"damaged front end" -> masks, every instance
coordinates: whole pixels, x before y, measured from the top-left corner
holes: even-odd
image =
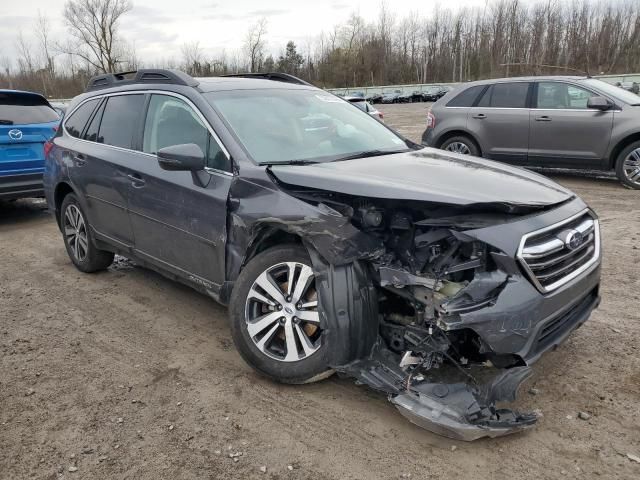
[[[312,180],[287,168],[270,172],[271,181],[278,185],[277,218],[268,216],[264,202],[252,201],[254,184],[238,184],[231,196],[238,208],[232,210],[228,251],[230,278],[241,265],[239,253],[258,247],[261,232],[281,231],[301,239],[309,252],[314,269],[323,334],[330,349],[326,360],[333,369],[385,394],[404,416],[420,427],[451,438],[470,441],[482,437],[495,437],[521,431],[535,425],[537,415],[498,408],[497,404],[514,400],[519,386],[531,373],[529,365],[547,350],[556,346],[585,321],[598,302],[599,261],[559,293],[545,295],[525,273],[517,258],[522,241],[547,242],[530,233],[579,214],[595,218],[581,200],[567,195],[556,203],[523,205],[508,201],[444,203],[442,195],[430,201],[424,194],[397,200],[395,190],[383,198],[369,198],[315,187]],[[343,190],[352,190],[350,182]]]
[[[460,228],[478,227],[500,218],[505,222],[507,215],[478,215],[473,223],[469,218],[443,217],[446,212],[441,209],[437,213],[439,220],[419,218],[425,215],[435,215],[433,210],[413,210],[405,206],[392,212],[370,205],[355,214],[355,221],[361,229],[382,237],[387,252],[371,263],[373,280],[378,288],[379,310],[378,318],[379,338],[368,357],[337,367],[339,371],[389,395],[390,400],[406,418],[417,425],[447,437],[470,441],[484,436],[495,437],[519,431],[535,424],[537,416],[496,408],[496,402],[514,400],[519,386],[531,373],[530,368],[519,363],[513,356],[495,356],[478,335],[470,329],[460,328],[460,314],[482,309],[494,303],[509,281],[509,274],[498,269],[489,246],[465,234]],[[513,367],[508,369],[497,368],[496,365]]]
[[[331,345],[358,341],[357,355],[335,357],[332,368],[388,395],[390,400],[407,419],[419,426],[448,437],[468,441],[483,437],[496,437],[520,431],[533,426],[538,418],[532,413],[521,413],[496,407],[498,402],[515,400],[518,387],[531,373],[528,360],[537,358],[530,341],[547,318],[537,318],[544,308],[524,314],[526,309],[534,308],[540,294],[522,274],[511,251],[507,252],[487,242],[482,233],[497,225],[505,225],[539,213],[545,209],[512,208],[506,205],[446,206],[421,202],[368,199],[310,189],[290,188],[288,194],[346,219],[376,247],[375,254],[337,261],[334,249],[331,261],[319,251],[312,238],[303,238],[309,248],[316,272],[319,297]],[[520,298],[502,304],[510,295],[527,290]],[[589,311],[573,324],[571,330],[587,319]],[[359,320],[366,316],[366,326]]]

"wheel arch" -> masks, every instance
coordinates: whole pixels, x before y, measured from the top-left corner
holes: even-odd
[[[618,157],[623,150],[632,143],[640,140],[640,132],[635,132],[625,137],[617,143],[611,151],[609,156],[609,160],[608,167],[611,169],[615,169],[617,163]]]
[[[289,244],[303,245],[302,238],[298,235],[281,228],[269,226],[265,226],[256,232],[249,245],[240,267],[240,271],[245,267],[248,262],[252,260],[255,256],[271,247],[278,245]]]
[[[55,216],[57,224],[61,229],[60,218],[60,211],[62,203],[65,197],[70,193],[76,193],[72,186],[67,182],[64,181],[57,184],[54,191],[54,196]]]

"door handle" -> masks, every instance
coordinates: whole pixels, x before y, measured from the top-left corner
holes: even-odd
[[[81,167],[87,164],[86,159],[84,155],[80,154],[75,154],[71,157],[75,165]]]
[[[131,181],[133,186],[137,188],[143,187],[146,183],[142,177],[138,174],[128,174],[127,176],[130,180]]]
[[[535,117],[535,121],[548,122],[552,121],[551,117],[547,116],[548,115],[544,115],[542,116],[537,116]]]
[[[487,118],[485,114],[480,113],[480,114],[473,115],[472,118],[477,119],[485,119]]]

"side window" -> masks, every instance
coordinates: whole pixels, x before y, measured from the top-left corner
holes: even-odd
[[[158,94],[151,97],[145,123],[143,143],[143,151],[147,153],[156,154],[160,149],[171,146],[192,143],[198,145],[205,155],[206,163],[208,167],[226,171],[230,171],[230,161],[195,111],[184,101],[175,97]]]
[[[65,123],[66,130],[72,137],[80,138],[81,135],[84,128],[99,100],[95,99],[96,100],[90,100],[83,104],[70,115]]]
[[[485,87],[485,85],[479,85],[468,88],[461,92],[447,103],[446,107],[470,107],[473,105],[477,98]]]
[[[109,145],[130,149],[134,147],[133,140],[137,130],[138,120],[144,105],[144,97],[141,93],[134,95],[122,95],[109,97],[103,112],[97,142]]]
[[[589,98],[596,95],[584,89],[570,84],[558,82],[538,82],[537,104],[537,108],[544,109],[586,109]]]
[[[504,108],[525,108],[527,103],[527,96],[529,87],[529,83],[525,82],[515,82],[513,83],[497,83],[493,85],[486,91],[478,105],[481,107]]]
[[[98,136],[98,132],[100,124],[104,110],[106,102],[105,102],[98,108],[91,121],[85,133],[83,139],[94,142],[103,143],[103,139]]]

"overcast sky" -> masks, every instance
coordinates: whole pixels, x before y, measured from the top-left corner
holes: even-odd
[[[330,31],[334,25],[345,21],[352,11],[356,11],[368,21],[374,20],[378,15],[380,2],[376,0],[153,0],[133,0],[134,8],[123,19],[121,26],[122,34],[129,43],[134,43],[139,59],[147,63],[163,59],[174,58],[179,61],[181,44],[197,40],[208,55],[214,55],[225,49],[229,55],[241,48],[247,27],[262,17],[268,18],[268,50],[277,55],[288,40],[294,40],[303,51],[307,43],[322,31]],[[20,29],[27,38],[32,34],[35,17],[39,9],[51,19],[53,35],[60,39],[65,33],[62,13],[65,0],[0,0],[0,56],[15,57],[15,39]],[[388,8],[399,17],[416,11],[422,16],[427,16],[438,5],[454,9],[464,6],[483,6],[486,0],[387,0]]]

